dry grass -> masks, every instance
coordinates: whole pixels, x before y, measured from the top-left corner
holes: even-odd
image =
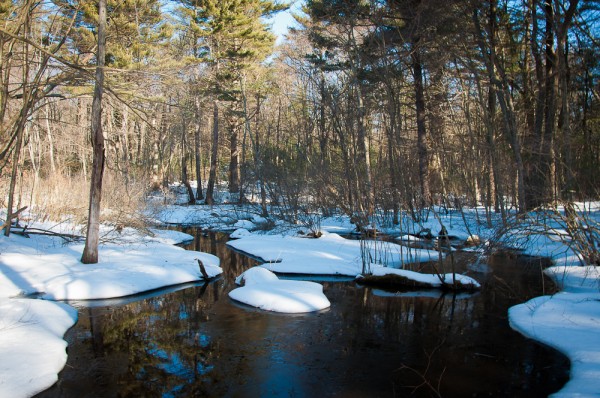
[[[28,206],[30,210],[30,216],[35,221],[60,221],[69,220],[76,224],[85,225],[88,214],[89,190],[89,181],[81,174],[71,176],[60,173],[56,173],[44,178],[38,178],[32,174],[25,174],[20,178],[15,200],[18,207]],[[142,183],[127,181],[120,174],[107,170],[104,177],[101,217],[101,223],[117,228],[131,227],[142,229],[146,227],[146,219],[143,213],[148,185]],[[7,208],[8,182],[3,178],[0,182],[0,191],[2,195],[1,207]]]

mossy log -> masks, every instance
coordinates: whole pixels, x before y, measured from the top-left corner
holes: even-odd
[[[433,284],[417,281],[403,276],[392,274],[389,274],[380,276],[372,275],[364,275],[357,278],[358,282],[365,285],[404,290],[421,289],[438,289],[446,291],[474,291],[479,289],[478,287],[472,284],[463,284],[457,281],[457,283],[453,284],[445,283],[440,281],[441,284]]]

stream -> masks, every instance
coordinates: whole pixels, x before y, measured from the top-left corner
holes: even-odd
[[[191,284],[164,289],[121,300],[95,301],[91,307],[72,302],[79,310],[79,322],[64,335],[68,343],[68,360],[55,385],[36,397],[382,397],[429,396],[460,397],[473,396],[542,397],[560,389],[568,379],[569,363],[566,357],[515,332],[508,325],[507,308],[533,297],[554,292],[552,283],[541,275],[542,260],[507,254],[494,256],[485,263],[477,263],[474,256],[461,257],[461,262],[482,285],[481,291],[474,294],[443,294],[437,291],[392,292],[360,285],[346,278],[323,278],[319,280],[331,304],[329,309],[317,313],[289,315],[265,312],[233,302],[227,293],[235,287],[234,278],[246,269],[257,264],[255,260],[226,248],[227,234],[188,228],[182,230],[196,237],[186,248],[212,253],[221,258],[222,276],[207,284]]]

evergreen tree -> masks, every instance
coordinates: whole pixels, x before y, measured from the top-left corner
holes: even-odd
[[[214,186],[216,182],[216,173],[218,153],[220,104],[227,103],[227,116],[230,121],[229,139],[230,143],[229,191],[235,194],[240,194],[239,153],[239,130],[236,126],[241,115],[235,110],[240,108],[240,89],[245,71],[254,65],[264,61],[271,53],[276,38],[262,19],[287,7],[270,0],[184,0],[180,12],[187,24],[186,39],[190,46],[190,56],[210,65],[212,77],[204,88],[204,93],[213,97],[213,129],[210,171],[205,201],[211,204],[214,200]]]

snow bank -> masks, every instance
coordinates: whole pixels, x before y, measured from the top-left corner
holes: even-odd
[[[322,285],[314,282],[290,280],[281,280],[273,273],[261,267],[254,267],[247,270],[236,279],[236,283],[245,285],[231,291],[229,295],[232,299],[264,310],[285,313],[302,313],[322,310],[330,307],[330,302],[323,293]]]
[[[9,297],[21,294],[42,294],[44,298],[58,300],[79,300],[112,298],[130,295],[166,286],[200,280],[202,276],[196,259],[201,259],[210,278],[222,273],[218,258],[209,254],[185,250],[169,244],[152,241],[122,244],[104,244],[99,247],[99,264],[87,264],[80,263],[83,243],[66,245],[62,245],[60,239],[34,235],[29,239],[11,234],[10,238],[0,238],[0,296]]]
[[[62,338],[65,332],[77,321],[77,311],[66,304],[40,300],[22,299],[0,299],[0,397],[27,397],[32,396],[52,386],[58,379],[57,375],[64,366],[67,358],[66,349],[67,344]]]
[[[233,227],[237,229],[242,228],[247,230],[251,230],[256,229],[256,225],[251,221],[247,220],[239,220],[235,223],[234,223]]]
[[[424,240],[423,239],[412,235],[404,234],[395,238],[399,241],[420,242]]]
[[[322,237],[317,239],[301,237],[274,235],[256,235],[244,236],[237,240],[228,242],[229,246],[259,258],[266,262],[261,266],[274,272],[283,273],[338,275],[355,276],[362,271],[361,242],[357,240],[349,240],[332,233],[325,233]],[[366,248],[372,259],[377,259],[391,267],[399,267],[404,263],[425,262],[439,259],[439,253],[435,251],[419,249],[410,249],[393,243],[369,241]]]
[[[180,243],[189,242],[194,240],[194,236],[178,231],[172,230],[150,229],[150,232],[154,235],[146,238],[146,240],[151,241],[173,245],[180,244]]]
[[[511,327],[526,336],[544,343],[560,351],[569,357],[571,364],[571,379],[554,397],[600,397],[600,294],[598,284],[600,273],[597,267],[573,267],[559,266],[550,268],[546,271],[564,290],[552,296],[538,297],[509,309],[509,320]]]
[[[250,236],[252,233],[246,229],[244,228],[239,228],[230,234],[230,238],[233,239],[238,239],[246,236]]]

